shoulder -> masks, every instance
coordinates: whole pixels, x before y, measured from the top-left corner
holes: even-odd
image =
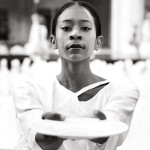
[[[48,78],[47,75],[40,76],[42,75],[40,74],[41,75],[37,74],[36,75],[34,74],[27,74],[23,76],[16,82],[16,83],[13,88],[13,93],[14,97],[16,94],[16,96],[20,95],[24,96],[22,95],[34,95],[38,97],[38,95],[45,95],[43,94],[47,92],[47,88],[48,89],[52,88],[53,84],[57,81],[54,80],[57,80],[53,77],[52,76]],[[50,89],[49,91],[51,91]]]
[[[119,90],[123,88],[124,90],[125,87],[132,88],[130,87],[137,89],[138,89],[138,88],[135,82],[131,80],[128,78],[122,77],[124,78],[113,79],[109,80],[110,82],[110,87],[116,90]]]
[[[110,80],[109,88],[111,92],[112,95],[129,95],[134,96],[138,99],[140,95],[140,93],[139,89],[134,81],[131,80],[127,78],[120,78],[116,80]]]
[[[140,95],[139,89],[138,88],[134,82],[128,79],[123,78],[121,79],[111,81],[113,80],[111,80],[109,85],[107,93],[108,93],[107,101],[106,102],[103,110],[105,113],[107,117],[107,118],[112,119],[112,118],[115,119],[122,121],[128,124],[130,123],[132,116],[132,114],[134,110]]]

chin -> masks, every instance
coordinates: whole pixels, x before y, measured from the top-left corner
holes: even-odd
[[[89,59],[86,57],[84,57],[80,55],[70,55],[72,56],[68,56],[70,57],[66,59],[70,60],[68,61],[75,62],[79,62]]]
[[[75,62],[84,60],[83,56],[82,56],[78,54],[73,54],[69,56],[68,59],[69,60]]]

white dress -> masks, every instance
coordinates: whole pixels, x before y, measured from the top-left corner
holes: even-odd
[[[86,87],[75,93],[67,89],[59,83],[56,77],[46,78],[42,79],[34,78],[28,79],[17,88],[15,88],[14,93],[14,101],[16,109],[18,122],[20,127],[18,127],[20,134],[20,141],[18,141],[18,145],[16,146],[16,150],[42,150],[35,141],[35,135],[36,133],[32,130],[30,125],[35,121],[41,119],[41,115],[45,112],[50,111],[56,112],[72,117],[77,117],[83,115],[91,116],[91,113],[94,109],[98,109],[104,113],[108,119],[118,120],[123,122],[130,126],[130,124],[135,106],[139,97],[139,90],[133,82],[127,80],[115,81],[109,81],[107,80],[90,85]],[[113,136],[108,139],[106,143],[99,145],[95,143],[88,140],[65,140],[59,149],[60,150],[115,150],[118,146],[122,144],[127,134],[127,133],[117,136]],[[79,101],[78,96],[89,89],[91,89],[100,85],[106,84],[108,83],[105,87],[98,92],[94,97],[87,101]]]

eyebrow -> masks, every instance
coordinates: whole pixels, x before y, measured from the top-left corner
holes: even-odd
[[[71,23],[74,21],[70,19],[65,19],[67,20],[62,20],[62,22],[66,22]],[[81,22],[85,22],[93,24],[92,23],[91,21],[82,19],[83,20],[78,21]]]

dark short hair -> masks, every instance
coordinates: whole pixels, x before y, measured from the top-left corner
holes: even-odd
[[[72,1],[74,2],[69,2],[65,4],[61,7],[59,9],[56,13],[53,19],[52,24],[52,30],[51,32],[54,36],[56,32],[57,21],[62,12],[68,8],[77,4],[80,6],[81,6],[88,10],[93,17],[94,18],[94,22],[96,30],[96,36],[100,36],[101,34],[101,23],[100,18],[97,12],[93,6],[86,2],[80,1]]]

